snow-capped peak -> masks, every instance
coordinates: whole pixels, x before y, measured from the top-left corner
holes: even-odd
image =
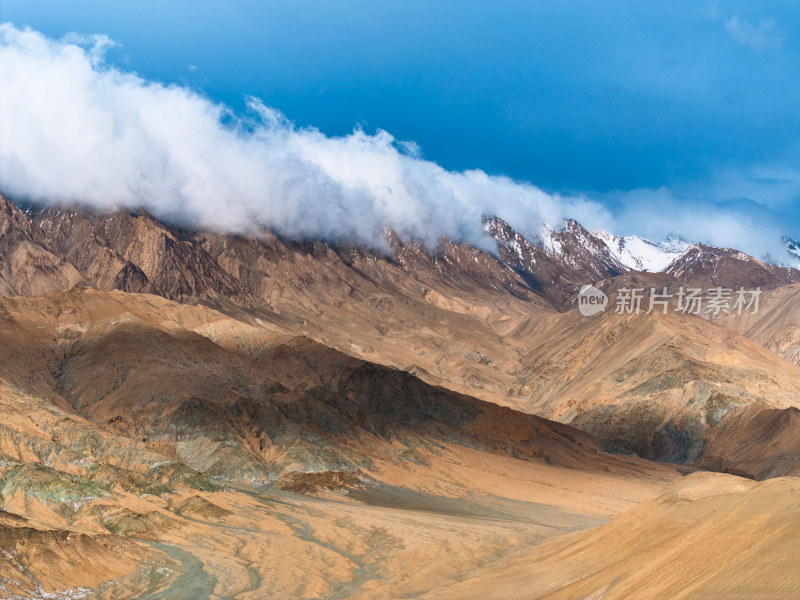
[[[783,239],[785,245],[790,256],[795,259],[795,265],[790,265],[796,268],[800,268],[800,242],[799,242],[788,237],[784,236]]]
[[[687,243],[678,238],[670,237],[659,243],[655,243],[640,236],[636,235],[621,237],[613,235],[603,231],[597,231],[593,234],[605,243],[611,253],[620,263],[633,270],[652,272],[662,272],[676,259],[684,254],[689,247]]]
[[[558,230],[547,224],[543,223],[539,229],[538,236],[542,247],[549,256],[560,256],[563,251],[562,245],[558,238]]]

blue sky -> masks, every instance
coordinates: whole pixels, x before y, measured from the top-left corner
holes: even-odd
[[[369,134],[383,128],[400,140],[414,140],[425,158],[451,170],[478,169],[530,182],[548,192],[583,193],[615,211],[621,233],[631,233],[648,215],[636,206],[653,205],[650,217],[676,206],[719,207],[761,222],[782,222],[788,234],[800,233],[800,5],[796,2],[415,2],[249,2],[118,2],[2,0],[0,19],[58,38],[69,32],[104,33],[120,44],[108,52],[109,61],[146,79],[187,86],[242,111],[246,94],[256,96],[300,126],[313,126],[329,136],[346,135],[358,124]],[[664,233],[649,222],[643,233]]]

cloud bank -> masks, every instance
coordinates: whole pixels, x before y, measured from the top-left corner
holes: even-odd
[[[158,217],[202,227],[246,233],[263,226],[293,236],[352,241],[380,247],[384,225],[435,247],[442,235],[479,245],[483,240],[482,215],[502,215],[522,231],[535,232],[542,222],[557,223],[569,214],[601,225],[609,216],[600,204],[580,198],[564,198],[547,194],[533,186],[477,171],[451,172],[420,158],[414,144],[399,143],[385,130],[371,136],[357,129],[345,137],[331,138],[314,129],[297,129],[277,111],[251,97],[248,115],[236,115],[187,88],[150,82],[104,63],[103,51],[111,42],[104,36],[89,38],[72,36],[58,41],[5,24],[0,27],[0,56],[3,97],[0,106],[0,185],[7,193],[42,202],[81,202],[100,208],[143,207]]]
[[[264,227],[291,237],[352,241],[374,248],[384,247],[383,228],[390,225],[401,235],[435,247],[443,236],[489,249],[481,221],[484,215],[498,215],[527,236],[534,236],[542,223],[559,226],[566,217],[576,218],[587,227],[664,237],[667,233],[774,257],[780,246],[778,225],[762,219],[754,233],[752,222],[740,222],[738,211],[707,204],[708,215],[693,215],[670,194],[659,190],[625,193],[614,214],[603,201],[582,196],[550,194],[530,184],[477,171],[451,172],[421,157],[415,144],[399,141],[383,130],[371,135],[359,129],[344,137],[329,137],[314,128],[297,128],[276,110],[251,97],[246,114],[240,115],[188,88],[149,81],[106,63],[103,52],[114,43],[105,36],[71,36],[55,41],[39,33],[4,24],[0,28],[0,190],[9,195],[44,203],[82,203],[101,209],[140,207],[169,222],[237,233],[252,233]]]

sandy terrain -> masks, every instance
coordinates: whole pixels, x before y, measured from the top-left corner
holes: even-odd
[[[77,290],[42,297],[2,299],[0,392],[0,588],[7,597],[196,598],[397,598],[441,590],[482,573],[484,569],[568,533],[595,527],[656,494],[683,476],[675,467],[606,452],[596,439],[574,428],[433,387],[411,375],[353,358],[308,339],[230,317],[206,307],[183,306],[154,296]]]
[[[581,598],[626,599],[710,599],[737,598],[790,599],[800,596],[800,570],[798,566],[798,542],[800,531],[800,479],[780,478],[760,483],[720,474],[696,473],[675,484],[653,499],[639,505],[599,528],[574,533],[544,543],[518,557],[493,566],[475,577],[445,590],[434,592],[422,597],[442,599],[541,598],[547,600]]]
[[[632,474],[589,473],[501,457],[476,462],[477,452],[455,456],[469,462],[469,469],[452,458],[428,471],[411,469],[401,475],[388,467],[371,474],[366,484],[348,489],[319,490],[316,498],[286,493],[269,486],[230,488],[211,493],[178,485],[177,491],[158,496],[136,495],[117,489],[113,496],[84,500],[67,506],[17,494],[7,500],[7,510],[27,515],[26,526],[80,533],[90,539],[105,535],[140,547],[141,555],[109,581],[97,582],[97,572],[106,568],[106,559],[97,557],[91,578],[80,560],[57,578],[49,562],[51,543],[32,549],[21,547],[15,562],[48,593],[63,593],[65,580],[88,597],[205,598],[394,598],[444,589],[504,559],[570,532],[600,525],[615,514],[656,493],[680,475],[665,467],[646,472],[647,465],[637,465],[647,477],[641,479]],[[435,484],[446,471],[450,485],[445,489]],[[108,575],[114,574],[115,562],[108,562]],[[377,476],[394,483],[380,483]]]

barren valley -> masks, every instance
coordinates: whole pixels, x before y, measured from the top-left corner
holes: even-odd
[[[76,207],[25,212],[3,198],[0,245],[0,595],[9,598],[207,599],[320,598],[793,598],[800,594],[800,570],[796,569],[800,459],[800,371],[792,345],[797,337],[794,272],[752,265],[755,280],[767,288],[760,315],[711,319],[679,314],[602,314],[584,318],[573,306],[582,277],[611,291],[637,277],[677,284],[702,280],[704,271],[686,265],[660,274],[636,273],[606,253],[600,241],[574,223],[553,235],[580,260],[549,255],[531,243],[515,263],[501,249],[516,235],[497,224],[498,255],[446,241],[436,253],[390,236],[391,253],[282,240],[268,232],[252,238],[176,230],[143,213],[95,214]],[[705,248],[702,260],[720,262],[714,277],[745,276],[730,253]]]

